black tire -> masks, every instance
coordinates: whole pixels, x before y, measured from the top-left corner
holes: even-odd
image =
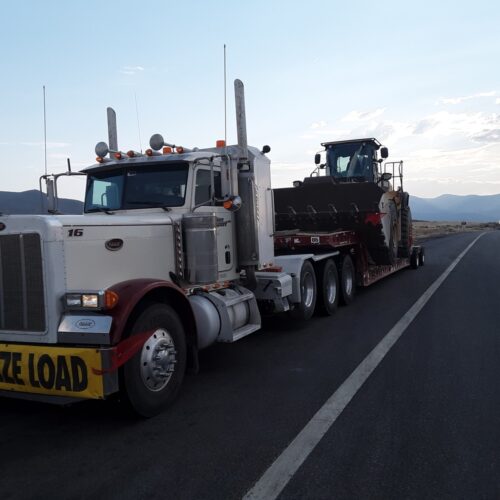
[[[418,255],[418,262],[419,266],[424,266],[425,264],[425,251],[423,247],[421,247],[419,252]]]
[[[398,253],[400,257],[404,258],[408,258],[411,254],[412,240],[412,221],[411,210],[409,206],[401,206],[401,240],[399,246]]]
[[[387,258],[387,263],[391,265],[395,263],[397,256],[398,245],[396,241],[397,227],[397,210],[396,205],[392,199],[389,203],[390,227],[390,233],[388,245]]]
[[[412,269],[418,269],[419,265],[419,250],[418,248],[414,248],[412,251],[410,259],[410,265]]]
[[[165,304],[153,304],[145,309],[139,316],[130,330],[129,335],[137,335],[151,330],[155,332],[146,341],[142,348],[122,367],[122,393],[131,410],[142,417],[150,417],[159,413],[165,408],[172,403],[178,393],[184,377],[186,366],[186,340],[183,326],[177,314],[172,307]]]
[[[340,302],[344,305],[348,305],[354,300],[356,283],[355,269],[351,258],[349,255],[345,255],[342,261],[340,269]]]
[[[305,321],[311,318],[315,309],[317,297],[317,287],[316,278],[313,266],[310,261],[305,260],[301,269],[300,278],[301,300],[290,312],[290,316],[294,319],[300,321]]]
[[[339,298],[339,288],[340,288],[338,272],[336,264],[332,259],[328,259],[324,264],[318,280],[318,290],[321,295],[317,303],[317,310],[319,314],[328,316],[334,314],[334,313],[338,306]]]

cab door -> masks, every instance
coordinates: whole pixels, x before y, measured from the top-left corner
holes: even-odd
[[[220,280],[234,278],[234,273],[229,272],[235,269],[235,251],[234,228],[234,213],[223,208],[222,203],[216,201],[215,205],[207,205],[196,208],[195,212],[214,213],[218,218],[217,235],[218,267]],[[204,202],[210,200],[211,194],[211,172],[209,167],[205,166],[198,166],[195,171],[194,184],[194,197],[192,206],[195,207]],[[221,198],[221,173],[220,168],[214,167],[214,172],[215,194],[216,198]]]

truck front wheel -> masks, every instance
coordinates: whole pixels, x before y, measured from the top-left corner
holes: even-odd
[[[176,312],[169,306],[165,304],[155,304],[146,308],[139,316],[131,328],[130,335],[137,335],[151,330],[151,333],[140,350],[123,366],[122,377],[123,385],[122,390],[129,405],[134,412],[144,417],[150,417],[156,415],[173,401],[177,394],[183,381],[186,365],[186,341],[183,326]]]

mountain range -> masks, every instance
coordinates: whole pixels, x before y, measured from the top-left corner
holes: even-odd
[[[47,214],[47,200],[46,196],[41,194],[39,190],[30,190],[22,192],[14,192],[0,191],[0,213],[5,214]],[[83,202],[71,199],[59,198],[58,204],[58,208],[61,213],[68,214],[81,214],[83,211]]]
[[[483,196],[475,195],[460,196],[445,194],[435,198],[422,198],[410,195],[410,202],[413,218],[417,220],[448,221],[493,222],[500,222],[500,194]],[[23,192],[12,192],[0,191],[0,213],[7,214],[38,214],[47,213],[47,206],[46,197],[41,195],[37,189]],[[77,200],[60,198],[58,206],[59,212],[66,214],[81,214],[83,210],[83,203]]]
[[[468,195],[462,196],[445,194],[434,198],[421,198],[410,195],[410,205],[412,212],[413,219],[433,221],[458,221],[481,222],[500,222],[500,194],[492,195]]]

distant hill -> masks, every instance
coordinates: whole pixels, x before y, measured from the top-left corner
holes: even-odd
[[[474,195],[461,196],[445,194],[435,198],[421,198],[414,196],[410,196],[410,202],[413,218],[418,220],[441,221],[499,222],[500,218],[500,194],[484,196]],[[46,206],[46,199],[44,195],[42,208],[42,197],[37,189],[23,192],[10,192],[0,191],[0,212],[7,214],[40,214],[47,213]],[[62,214],[81,214],[83,210],[83,203],[77,200],[61,198],[59,202],[59,209]]]
[[[413,219],[436,221],[460,221],[483,222],[498,222],[500,219],[500,194],[494,195],[471,195],[461,196],[447,194],[434,198],[421,198],[414,196],[410,196],[410,203]]]
[[[22,192],[12,192],[0,191],[0,213],[7,214],[47,214],[47,205],[46,196],[41,194],[39,190],[30,190]],[[77,200],[60,198],[58,205],[59,211],[64,214],[81,214],[83,211],[83,203]]]

